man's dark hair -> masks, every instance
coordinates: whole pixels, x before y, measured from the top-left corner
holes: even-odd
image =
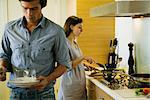
[[[47,0],[39,0],[41,5],[41,8],[44,8],[47,4]],[[30,2],[35,0],[18,0],[21,1],[23,1]]]

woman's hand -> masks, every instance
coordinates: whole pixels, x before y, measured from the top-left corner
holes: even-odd
[[[39,83],[33,86],[34,88],[38,90],[43,90],[47,85],[48,87],[49,82],[47,77],[41,76],[40,76],[36,79],[40,81]]]
[[[91,57],[85,57],[87,56],[83,57],[83,60],[85,60],[91,64],[94,63],[96,63],[94,59]]]

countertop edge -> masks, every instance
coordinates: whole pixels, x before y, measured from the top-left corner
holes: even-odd
[[[116,92],[114,92],[116,91],[109,88],[100,82],[96,79],[92,77],[90,77],[87,75],[86,74],[86,79],[88,79],[92,82],[98,87],[103,90],[103,91],[109,95],[113,98],[115,99],[113,100],[147,100],[149,99],[144,97],[130,98],[125,98],[120,95]]]

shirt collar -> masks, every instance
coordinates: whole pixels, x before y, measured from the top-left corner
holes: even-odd
[[[41,19],[41,20],[37,26],[41,26],[43,29],[45,26],[45,21],[46,19],[43,15]]]
[[[25,22],[25,17],[22,17],[19,23],[19,26],[22,27],[22,25],[25,29],[25,24],[26,20]]]
[[[43,15],[38,25],[37,26],[37,27],[42,26],[40,27],[44,28],[46,19]],[[19,22],[20,28],[22,25],[25,29],[26,25],[25,27],[26,21],[26,20],[24,16],[21,18],[20,24]]]

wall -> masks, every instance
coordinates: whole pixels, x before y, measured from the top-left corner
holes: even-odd
[[[118,38],[119,44],[119,51],[118,49],[119,56],[123,58],[121,67],[126,67],[128,68],[128,66],[129,50],[128,43],[131,42],[134,44],[133,50],[134,62],[135,60],[134,68],[137,73],[149,73],[150,71],[150,58],[149,54],[150,48],[149,43],[150,45],[150,28],[149,30],[150,23],[150,19],[149,17],[145,18],[141,18],[123,17],[117,17],[119,18],[114,18],[116,19],[115,24],[115,29],[116,37]]]
[[[2,32],[4,31],[4,26],[8,19],[7,14],[6,10],[7,12],[7,5],[6,7],[7,3],[7,0],[0,0],[0,23],[1,21],[0,30],[0,40],[2,36]],[[5,8],[6,11],[4,11]]]
[[[67,18],[69,16],[76,15],[77,14],[76,7],[76,0],[67,0]]]
[[[6,23],[8,19],[7,14],[6,10],[7,12],[7,0],[0,0],[0,23],[1,21],[0,30],[0,39],[1,41],[3,30],[4,32],[4,26]],[[9,100],[8,96],[9,98],[9,90],[6,85],[7,85],[7,81],[3,82],[0,81],[0,100]],[[7,79],[9,76],[9,74],[7,74]]]
[[[112,38],[114,38],[115,26],[115,19],[112,17],[97,17],[93,18],[89,17],[89,9],[96,6],[105,4],[106,3],[113,1],[114,0],[77,0],[77,16],[83,18],[83,31],[79,38],[79,43],[82,50],[84,54],[88,56],[92,56],[96,61],[105,64],[107,62],[107,58],[109,50],[109,43]]]
[[[120,67],[127,67],[128,69],[128,62],[129,54],[129,50],[128,43],[132,42],[133,44],[133,22],[132,17],[116,17],[115,20],[115,36],[118,40],[118,48],[119,46],[118,50],[118,54],[120,58],[121,57],[123,58],[121,63]]]
[[[62,26],[64,22],[66,17],[66,12],[67,14],[66,9],[67,9],[66,4],[67,1],[65,0],[47,0],[47,6],[44,8],[42,10],[43,15],[56,23]],[[21,5],[20,7],[20,2],[18,2],[18,0],[15,2],[12,0],[7,0],[8,2],[8,9],[7,7],[8,11],[8,21],[9,21],[19,18],[23,15]],[[13,12],[16,11],[17,11],[15,15],[15,12]],[[15,10],[13,11],[12,10],[12,9]]]
[[[133,19],[133,36],[135,47],[136,60],[136,64],[137,72],[140,73],[150,73],[150,27],[149,29],[150,25],[150,17],[147,17],[143,18],[137,18]]]

